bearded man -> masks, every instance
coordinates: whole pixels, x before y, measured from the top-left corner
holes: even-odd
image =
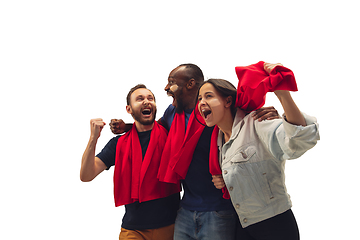
[[[175,184],[181,182],[184,192],[176,220],[175,225],[174,240],[188,240],[195,239],[199,240],[212,239],[236,239],[236,232],[237,228],[240,224],[236,212],[233,207],[230,199],[225,199],[221,190],[214,187],[213,178],[209,171],[209,163],[210,141],[213,127],[208,127],[201,121],[202,117],[196,110],[196,102],[200,85],[204,82],[204,78],[202,70],[196,64],[181,64],[170,72],[167,83],[164,89],[167,93],[167,95],[173,97],[173,102],[165,111],[163,116],[157,121],[166,128],[169,132],[168,138],[163,153],[160,164],[158,178],[163,182]],[[272,107],[259,109],[253,117],[260,120],[278,118],[278,112]],[[127,130],[132,125],[125,125],[122,120],[113,119],[110,125],[113,133],[117,134]]]
[[[177,211],[179,207],[179,199],[180,185],[170,183],[160,182],[157,177],[161,158],[167,137],[167,130],[155,121],[156,113],[156,107],[155,98],[152,92],[147,89],[145,85],[139,84],[130,90],[127,96],[127,102],[126,111],[131,114],[135,121],[131,128],[126,134],[117,136],[111,139],[98,155],[95,156],[96,143],[105,124],[101,118],[93,119],[90,121],[91,129],[91,133],[89,141],[82,158],[80,177],[81,181],[86,182],[92,181],[97,175],[115,165],[114,174],[114,193],[115,207],[125,205],[125,212],[122,223],[119,239],[168,240],[173,239],[174,225]]]

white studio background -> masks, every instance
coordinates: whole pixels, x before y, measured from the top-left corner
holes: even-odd
[[[181,63],[194,63],[201,67],[206,78],[223,78],[237,84],[234,67],[253,64],[261,60],[274,63],[280,62],[294,71],[300,91],[292,94],[301,110],[319,119],[321,139],[316,146],[299,159],[287,163],[287,186],[294,205],[293,210],[298,222],[302,239],[359,239],[357,228],[359,211],[357,198],[359,163],[357,137],[360,133],[358,127],[359,41],[358,25],[360,21],[358,4],[354,1],[275,1],[92,1],[69,0],[57,1],[0,1],[0,34],[1,130],[0,201],[0,239],[118,239],[124,208],[114,208],[112,192],[112,169],[99,175],[92,183],[82,183],[79,178],[80,161],[90,133],[89,120],[101,116],[108,124],[111,118],[122,118],[127,122],[133,122],[125,110],[125,98],[129,89],[140,82],[146,84],[156,95],[159,118],[172,100],[163,92],[170,71]],[[98,142],[97,153],[113,135],[106,126]],[[283,109],[274,95],[269,93],[266,106],[275,106],[281,114]]]

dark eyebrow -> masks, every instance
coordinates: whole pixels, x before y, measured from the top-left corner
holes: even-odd
[[[209,91],[207,92],[206,92],[203,94],[204,96],[208,94],[214,94],[214,93]],[[198,97],[199,98],[201,96],[199,92]]]
[[[209,93],[214,93],[212,92],[208,92],[210,91],[206,92],[203,94],[205,95]],[[199,93],[198,97],[201,96]]]
[[[136,98],[138,98],[143,97],[141,98],[150,97],[154,97],[154,95],[153,94],[149,94],[145,96],[146,95],[141,94],[139,95],[137,95]]]

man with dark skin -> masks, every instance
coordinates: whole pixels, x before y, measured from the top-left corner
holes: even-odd
[[[175,96],[174,92],[169,88],[172,86],[182,86],[184,79],[188,79],[193,80],[191,76],[190,70],[186,70],[185,66],[180,65],[171,71],[168,78],[168,82],[164,89],[168,95],[173,97],[173,101],[172,105],[176,107],[179,111],[182,109],[194,109],[196,103],[195,102],[197,98],[197,92],[199,85],[198,83],[195,89],[197,90],[190,91],[185,88],[184,91],[188,91],[184,93],[180,92]],[[257,110],[253,117],[254,119],[258,119],[258,121],[269,120],[279,118],[277,110],[273,107],[264,107]],[[115,134],[121,134],[131,129],[132,124],[128,124],[124,123],[122,119],[111,119],[110,127],[111,131]],[[157,121],[161,124],[161,118]]]
[[[223,198],[223,194],[221,190],[217,189],[212,181],[213,177],[209,171],[209,162],[210,140],[213,128],[205,126],[199,138],[192,156],[191,162],[188,168],[185,178],[181,180],[184,191],[180,209],[175,224],[174,240],[203,239],[235,239],[236,229],[239,220],[230,200]],[[168,142],[172,131],[177,129],[170,129],[173,124],[176,114],[184,113],[185,117],[185,129],[189,129],[191,124],[189,119],[195,107],[199,86],[204,80],[202,72],[200,68],[193,64],[182,64],[171,71],[168,78],[168,82],[165,89],[168,95],[173,97],[173,103],[166,110],[163,116],[158,122],[169,130]],[[258,110],[253,117],[260,120],[278,118],[278,112],[272,107],[266,107]],[[125,131],[125,125],[122,120],[112,120],[110,124],[111,130],[117,134]]]

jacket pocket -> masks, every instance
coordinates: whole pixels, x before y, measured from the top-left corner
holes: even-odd
[[[260,173],[262,174],[263,178],[263,182],[264,184],[263,189],[266,194],[265,197],[266,200],[273,199],[274,197],[271,187],[270,183],[269,182],[267,177],[267,173],[265,172]]]
[[[230,161],[233,163],[247,162],[248,161],[253,160],[251,161],[256,160],[256,147],[254,146],[247,146],[239,149],[230,157]]]
[[[267,168],[262,165],[267,163],[263,162],[243,162],[231,165],[231,177],[226,179],[225,180],[227,187],[231,186],[234,192],[230,194],[235,208],[245,213],[254,213],[263,209],[269,205],[273,198],[273,194],[271,190],[269,182],[267,178],[267,174],[263,169]],[[227,184],[226,180],[231,181]]]

